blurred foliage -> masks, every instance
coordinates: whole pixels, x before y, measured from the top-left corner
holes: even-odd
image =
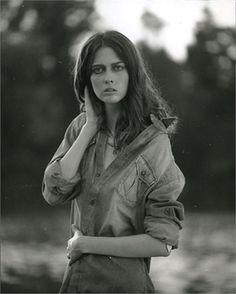
[[[24,199],[25,205],[30,207],[44,204],[40,191],[42,176],[45,165],[57,147],[71,118],[77,114],[79,110],[73,91],[71,74],[74,67],[71,56],[71,49],[79,36],[90,32],[92,23],[96,18],[93,1],[1,1],[2,67],[3,76],[2,83],[2,134],[3,142],[2,149],[4,156],[2,161],[3,177],[3,207],[17,208],[19,204],[15,200]]]
[[[209,209],[213,210],[224,209],[234,209],[234,152],[235,148],[234,141],[234,105],[234,95],[236,48],[235,43],[235,32],[233,28],[217,27],[210,11],[206,9],[204,19],[198,23],[195,32],[195,42],[188,49],[188,55],[185,63],[175,63],[164,50],[154,51],[149,48],[143,43],[139,44],[153,77],[157,80],[163,95],[176,110],[180,117],[179,132],[174,139],[173,145],[177,161],[183,170],[186,177],[186,185],[182,200],[189,209],[196,211]]]
[[[228,208],[234,209],[234,153],[235,147],[234,142],[235,113],[234,94],[236,49],[235,42],[235,32],[233,28],[220,28],[216,27],[209,11],[205,10],[205,20],[198,25],[196,32],[196,40],[195,44],[189,47],[187,60],[185,66],[185,77],[188,72],[188,78],[183,80],[184,90],[184,96],[183,103],[185,126],[182,138],[188,151],[187,158],[182,157],[186,170],[187,175],[190,177],[189,186],[189,193],[193,192],[197,201],[206,205],[210,208]]]
[[[73,91],[72,72],[74,64],[73,53],[77,43],[85,36],[93,31],[98,17],[94,9],[94,1],[10,1],[1,1],[2,71],[2,179],[3,211],[17,210],[21,207],[35,208],[48,207],[41,195],[41,184],[44,168],[60,142],[66,127],[79,110]],[[217,27],[209,11],[205,11],[205,20],[198,24],[195,33],[195,42],[188,49],[187,61],[180,63],[173,61],[164,50],[151,50],[145,42],[138,44],[153,76],[158,81],[163,95],[176,109],[180,117],[179,133],[174,139],[173,145],[177,161],[186,176],[187,183],[182,200],[188,209],[233,209],[234,186],[234,65],[236,57],[235,34],[232,28]],[[155,32],[162,28],[160,20],[146,11],[142,18],[144,25]]]
[[[149,11],[144,11],[141,17],[141,20],[144,26],[145,27],[149,30],[153,32],[157,32],[161,29],[162,29],[164,25],[163,20],[162,20],[155,14]]]

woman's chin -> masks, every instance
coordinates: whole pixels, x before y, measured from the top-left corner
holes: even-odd
[[[120,102],[124,97],[116,96],[118,95],[115,94],[111,95],[104,95],[99,99],[102,101],[106,104],[116,104]]]

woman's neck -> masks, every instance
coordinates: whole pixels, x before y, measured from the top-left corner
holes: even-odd
[[[109,130],[110,130],[112,134],[115,134],[116,124],[118,119],[120,115],[120,111],[121,111],[120,105],[116,104],[106,104],[105,106],[106,118],[107,126]]]

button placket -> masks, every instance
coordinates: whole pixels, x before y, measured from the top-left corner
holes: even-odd
[[[90,201],[90,205],[93,206],[95,205],[96,201],[95,199],[91,199]]]
[[[98,136],[98,140],[97,140],[95,153],[96,153],[95,169],[94,173],[95,177],[95,183],[98,181],[102,174],[104,170],[103,165],[104,160],[103,156],[103,152],[105,147],[105,139],[106,135],[104,133],[100,132]]]
[[[92,199],[89,202],[89,204],[87,208],[87,213],[86,218],[83,219],[83,226],[84,230],[88,236],[89,232],[90,234],[91,227],[90,229],[91,220],[93,215],[94,209],[95,199]],[[92,206],[91,201],[93,200],[94,202],[94,203]]]

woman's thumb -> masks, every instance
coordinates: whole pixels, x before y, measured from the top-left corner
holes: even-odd
[[[72,224],[72,231],[75,235],[75,233],[79,233],[79,229],[77,228],[75,224]]]

